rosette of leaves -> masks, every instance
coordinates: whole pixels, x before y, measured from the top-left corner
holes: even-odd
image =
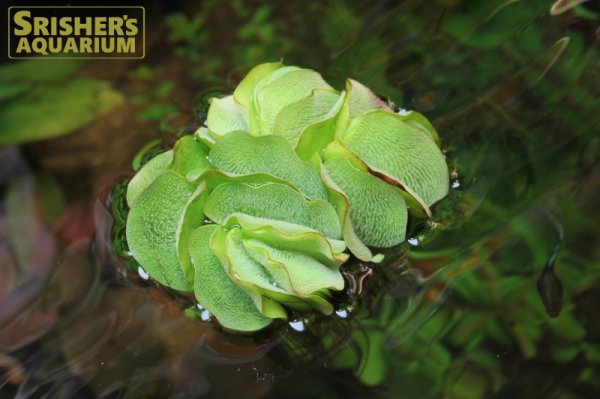
[[[313,308],[329,314],[333,309],[328,299],[331,290],[341,290],[345,285],[338,267],[347,260],[346,246],[358,259],[377,262],[382,258],[372,253],[370,248],[391,247],[404,241],[409,209],[417,216],[430,215],[430,206],[447,194],[448,172],[444,157],[438,147],[437,133],[422,115],[415,113],[398,114],[360,83],[348,79],[345,91],[334,90],[316,71],[274,63],[258,65],[244,78],[232,95],[211,100],[206,123],[194,136],[186,136],[179,140],[173,150],[158,155],[145,165],[129,183],[127,197],[130,208],[126,231],[127,241],[132,255],[149,274],[159,282],[177,290],[193,291],[200,304],[213,313],[223,326],[236,330],[251,331],[266,327],[273,319],[286,317],[286,307],[304,310]]]
[[[329,202],[335,206],[342,229],[342,235],[350,251],[361,260],[378,261],[382,257],[373,255],[369,247],[381,248],[394,246],[404,241],[409,210],[416,217],[432,216],[430,207],[449,192],[449,175],[445,158],[439,148],[439,138],[433,126],[424,116],[414,111],[397,113],[365,86],[351,79],[347,81],[345,91],[334,90],[317,71],[274,63],[266,63],[253,68],[230,96],[212,99],[208,113],[206,126],[199,129],[195,134],[210,146],[232,132],[242,131],[251,136],[258,137],[273,135],[283,138],[296,155],[317,170],[327,190]]]
[[[284,139],[276,136],[254,137],[242,132],[233,132],[221,138],[210,148],[189,135],[181,138],[172,150],[159,154],[141,168],[128,185],[127,202],[130,207],[126,229],[127,242],[131,253],[140,265],[158,282],[179,291],[193,291],[199,303],[213,314],[223,327],[239,331],[253,331],[266,327],[274,319],[287,317],[286,307],[303,311],[313,308],[329,314],[334,310],[329,301],[330,290],[342,290],[345,284],[338,267],[347,260],[339,220],[318,172],[296,156]]]

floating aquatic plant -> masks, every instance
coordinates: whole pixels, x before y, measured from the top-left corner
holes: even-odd
[[[156,156],[143,166],[129,183],[126,198],[130,209],[127,220],[126,235],[130,252],[139,264],[158,282],[179,291],[193,291],[199,303],[213,314],[224,327],[240,331],[253,331],[266,327],[274,319],[287,317],[286,307],[303,311],[314,309],[327,314],[332,313],[331,292],[345,288],[340,267],[351,255],[365,261],[379,262],[383,256],[373,253],[373,248],[392,247],[404,241],[409,211],[418,217],[430,215],[430,206],[447,194],[449,177],[446,162],[438,146],[438,135],[426,118],[415,112],[398,114],[362,84],[348,79],[345,92],[335,91],[316,71],[275,63],[258,65],[244,78],[231,96],[211,99],[206,124],[192,136],[183,136],[172,149]]]

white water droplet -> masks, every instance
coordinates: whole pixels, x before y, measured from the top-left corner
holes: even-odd
[[[419,244],[419,242],[418,238],[414,237],[413,238],[409,238],[407,241],[410,245],[414,246],[418,246]]]
[[[451,187],[455,189],[460,187],[460,182],[457,180],[456,180],[452,182]]]
[[[348,310],[344,309],[340,309],[335,311],[336,315],[341,318],[346,318],[350,315],[349,314]]]
[[[405,116],[403,115],[407,115],[412,111],[407,110],[403,108],[400,108],[398,111],[398,115]]]
[[[290,327],[295,330],[301,332],[305,330],[306,329],[306,325],[304,321],[302,320],[294,320],[289,322]]]
[[[151,277],[149,275],[140,265],[138,268],[138,274],[142,279],[147,280]]]
[[[211,316],[210,312],[206,311],[208,310],[203,310],[200,315],[201,320],[205,321],[209,321]]]

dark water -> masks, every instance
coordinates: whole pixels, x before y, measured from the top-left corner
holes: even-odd
[[[90,62],[78,74],[108,81],[127,98],[125,103],[68,137],[0,148],[0,397],[37,398],[139,397],[280,398],[596,398],[600,392],[600,257],[597,234],[600,217],[600,11],[599,2],[540,1],[433,1],[343,2],[202,2],[148,3],[148,57],[142,62]],[[165,147],[199,123],[209,95],[230,91],[250,65],[283,57],[286,63],[315,68],[339,88],[346,76],[358,79],[401,108],[422,111],[437,127],[453,173],[451,194],[437,205],[431,223],[409,226],[413,234],[406,244],[389,251],[383,265],[351,263],[344,268],[348,289],[337,298],[338,310],[332,317],[298,315],[252,337],[223,332],[202,309],[190,310],[191,301],[157,286],[115,253],[112,227],[123,215],[115,212],[115,183],[130,175],[132,157],[146,142],[158,138]]]

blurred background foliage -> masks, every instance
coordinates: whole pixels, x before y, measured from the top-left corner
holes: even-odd
[[[17,145],[43,186],[36,191],[51,202],[52,221],[58,208],[69,216],[98,190],[104,177],[127,169],[134,154],[147,142],[158,137],[166,143],[202,123],[209,96],[230,91],[249,68],[258,63],[277,60],[317,69],[339,89],[347,76],[359,80],[401,108],[419,110],[437,127],[453,173],[453,193],[435,207],[435,220],[426,226],[412,226],[412,240],[388,255],[385,265],[350,265],[366,273],[357,276],[360,293],[340,311],[348,311],[352,337],[341,346],[339,338],[325,332],[319,338],[334,354],[279,378],[271,388],[271,397],[305,398],[366,397],[480,399],[485,398],[593,398],[600,392],[600,246],[597,232],[600,215],[600,4],[594,1],[500,0],[362,1],[284,2],[253,0],[148,2],[147,59],[140,61],[31,61],[6,63],[0,67],[0,145]],[[24,185],[16,174],[4,184],[5,214],[12,213]],[[23,232],[8,233],[13,239]]]

